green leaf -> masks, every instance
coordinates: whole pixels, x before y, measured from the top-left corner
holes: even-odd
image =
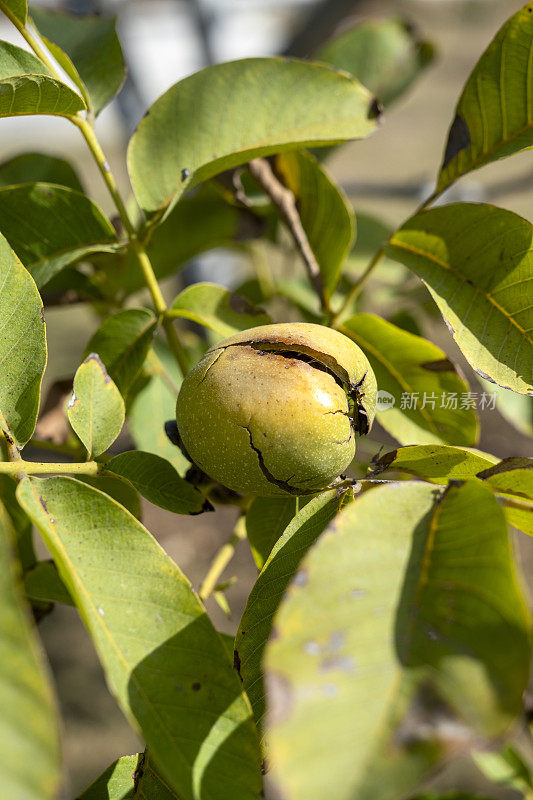
[[[526,798],[531,797],[531,788],[533,788],[533,781],[529,766],[521,756],[518,749],[510,745],[496,752],[482,751],[473,753],[473,759],[476,765],[491,783],[515,789],[524,793]]]
[[[295,574],[303,556],[344,505],[350,501],[350,493],[339,494],[335,491],[327,491],[310,500],[292,520],[276,543],[249,596],[235,640],[235,661],[258,722],[262,719],[265,707],[265,698],[262,671],[262,662],[266,644],[272,628],[272,621],[289,583]],[[297,573],[295,580],[300,580]]]
[[[48,183],[30,183],[0,188],[0,227],[3,234],[26,267],[31,272],[38,287],[42,286],[62,269],[94,253],[115,251],[119,246],[114,229],[99,208],[85,195],[67,188]]]
[[[16,493],[17,481],[6,474],[0,474],[0,500],[9,516],[12,527],[16,535],[16,546],[18,558],[23,572],[36,563],[36,556],[33,544],[33,527],[31,522],[25,513],[21,508],[16,498]]]
[[[238,677],[229,664],[225,649],[188,580],[147,531],[137,520],[104,494],[71,478],[53,478],[45,480],[25,479],[18,488],[18,499],[40,530],[61,575],[90,632],[106,674],[108,684],[127,718],[140,730],[158,767],[183,800],[226,800],[230,795],[248,800],[257,799],[261,784],[257,735]]]
[[[106,368],[109,375],[125,397],[139,373],[144,363],[155,333],[157,322],[152,311],[146,309],[139,308],[123,310],[106,318],[89,341],[85,349],[84,358],[90,353],[97,353]]]
[[[49,603],[58,603],[74,605],[70,595],[60,577],[53,561],[39,561],[24,574],[24,586],[27,596],[31,601],[35,601]]]
[[[484,204],[464,204],[460,203],[428,210],[412,217],[394,234],[387,249],[389,255],[405,264],[424,281],[459,346],[472,367],[484,377],[502,386],[524,394],[533,393],[533,286],[531,279],[533,227],[530,222],[507,210]]]
[[[500,500],[502,500],[503,509],[508,523],[514,527],[530,536],[533,536],[533,503],[520,499],[500,495]]]
[[[438,178],[437,189],[439,193],[464,174],[491,162],[511,155],[523,149],[533,146],[533,91],[531,79],[531,49],[533,45],[533,5],[528,3],[505,23],[479,60],[467,81],[456,109],[455,117],[450,129],[442,167]]]
[[[507,458],[492,466],[484,469],[477,473],[477,477],[487,482],[490,486],[494,487],[500,492],[508,494],[517,495],[533,501],[533,459],[515,457]]]
[[[160,280],[176,272],[199,253],[218,247],[235,248],[242,242],[259,236],[263,232],[264,224],[246,208],[240,208],[227,201],[212,180],[180,201],[163,221],[154,228],[147,245],[147,252],[156,276]],[[145,287],[145,280],[135,256],[130,251],[118,256],[101,256],[97,265],[105,272],[106,278],[114,283],[119,290],[128,294]]]
[[[95,457],[106,451],[119,435],[125,420],[125,411],[124,402],[117,387],[109,376],[103,364],[97,354],[91,353],[80,366],[75,374],[73,392],[67,410],[69,422],[87,450],[89,457]]]
[[[406,482],[374,489],[361,495],[307,553],[274,619],[274,635],[267,646],[264,664],[268,700],[267,732],[273,781],[284,796],[321,800],[325,797],[388,800],[414,791],[428,770],[452,755],[499,739],[522,712],[522,691],[527,684],[529,665],[529,618],[518,585],[503,512],[489,489],[477,480],[450,488],[441,496],[433,486]],[[333,796],[330,776],[336,775]]]
[[[0,502],[0,606],[2,610],[0,617],[0,703],[2,710],[0,717],[0,765],[2,777],[2,794],[10,800],[54,800],[58,797],[60,773],[59,738],[57,724],[57,711],[45,664],[45,659],[31,625],[29,610],[23,598],[19,567],[13,552],[15,536],[5,507]]]
[[[137,449],[155,454],[169,461],[181,476],[185,473],[190,464],[178,447],[170,442],[166,434],[164,425],[167,420],[175,420],[176,402],[179,386],[173,391],[163,377],[159,375],[152,375],[144,388],[136,396],[131,406],[129,418],[129,429]]]
[[[82,98],[66,85],[53,77],[45,65],[35,56],[27,51],[6,42],[0,40],[0,117],[34,114],[46,114],[64,116],[73,116],[86,107]]]
[[[13,17],[24,25],[26,23],[27,13],[27,0],[0,0],[0,8],[9,18]]]
[[[370,472],[372,477],[389,471],[409,474],[436,483],[445,483],[452,480],[463,480],[476,477],[486,481],[489,486],[498,493],[508,523],[529,535],[533,536],[533,504],[523,502],[521,498],[531,498],[533,491],[531,465],[531,459],[510,458],[498,463],[498,459],[494,456],[477,450],[439,445],[419,446],[402,447],[387,453],[371,463]]]
[[[244,298],[217,284],[206,282],[200,282],[187,287],[176,297],[169,310],[172,316],[189,319],[212,330],[222,338],[228,337],[237,332],[256,326],[268,324],[272,322],[269,316],[260,308],[256,308]]]
[[[420,40],[411,25],[399,19],[368,20],[346,30],[326,43],[316,54],[317,59],[349,72],[378,97],[381,102],[387,106],[404,93],[433,59],[434,49],[430,43]]]
[[[409,333],[376,316],[369,314],[357,314],[345,322],[340,330],[362,348],[367,355],[377,380],[378,390],[388,393],[392,398],[390,406],[383,405],[377,413],[378,422],[402,444],[440,444],[473,445],[478,437],[478,425],[475,411],[467,397],[469,388],[441,349],[423,338]],[[471,407],[461,408],[463,402]]]
[[[135,517],[140,520],[142,516],[140,498],[139,494],[133,486],[127,480],[109,475],[104,475],[100,474],[96,476],[79,475],[77,479],[105,493],[129,511]]]
[[[257,568],[262,568],[273,547],[297,512],[298,508],[298,500],[294,497],[288,496],[284,498],[268,498],[258,497],[254,498],[246,514],[245,520],[247,536]]]
[[[255,157],[308,145],[322,145],[367,136],[375,130],[379,113],[371,94],[354,79],[322,66],[301,61],[277,58],[254,58],[211,66],[177,83],[153,104],[133,135],[128,148],[128,167],[133,189],[141,207],[150,213],[163,209],[178,199],[186,190],[216,174],[244,163]]]
[[[236,241],[250,238],[259,234],[260,227],[255,217],[245,209],[240,209],[225,200],[220,190],[212,182],[201,186],[197,191],[188,196],[182,198],[179,204],[175,206],[166,218],[154,231],[148,245],[148,253],[157,276],[163,278],[175,272],[188,261],[202,252],[219,247],[234,246]]]
[[[125,756],[114,761],[76,800],[134,800],[135,775],[144,758],[142,753],[129,756]]]
[[[120,454],[112,458],[106,465],[106,471],[120,476],[128,480],[146,499],[162,508],[177,514],[200,514],[204,509],[205,500],[201,493],[189,483],[179,476],[176,470],[166,459],[152,453],[137,451],[128,451]]]
[[[33,435],[39,406],[41,382],[47,359],[45,322],[42,312],[42,302],[34,282],[4,238],[0,235],[0,362],[0,429],[15,441],[20,449]]]
[[[122,757],[109,766],[102,774],[77,800],[135,800],[179,800],[178,797],[154,770],[149,759],[146,754],[137,754],[135,755]]]
[[[120,89],[125,77],[125,68],[120,43],[116,33],[114,17],[103,17],[77,16],[54,12],[36,6],[32,7],[32,18],[52,55],[80,90],[90,109],[97,115],[110,102]]]
[[[294,151],[278,155],[275,162],[277,172],[295,197],[303,227],[306,233],[312,250],[320,267],[321,279],[329,299],[335,290],[341,275],[342,265],[351,248],[355,235],[355,217],[346,195],[311,154],[304,151]]]
[[[11,186],[16,184],[40,182],[58,184],[82,193],[83,187],[75,171],[69,162],[60,158],[36,152],[37,153],[25,153],[3,162],[0,166],[0,187]]]
[[[376,476],[387,471],[399,472],[408,474],[438,483],[446,483],[450,480],[463,480],[475,477],[480,471],[488,468],[497,463],[498,459],[494,456],[477,450],[443,445],[415,445],[398,448],[387,453],[371,463],[371,475]]]
[[[135,390],[134,397],[129,410],[129,429],[137,449],[155,454],[163,457],[173,465],[181,476],[185,473],[191,464],[177,446],[171,443],[166,434],[165,423],[176,418],[176,401],[182,381],[182,375],[174,357],[165,342],[156,338],[142,375]]]
[[[33,76],[44,76],[53,77],[52,73],[46,65],[35,55],[27,50],[5,41],[0,40],[0,80],[10,77],[31,74],[36,74]]]
[[[234,656],[234,637],[230,634],[223,633],[219,631],[218,633],[221,640],[226,650],[226,653],[231,664],[233,664]]]

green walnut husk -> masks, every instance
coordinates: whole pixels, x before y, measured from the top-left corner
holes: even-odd
[[[246,330],[222,341],[210,349],[184,380],[177,401],[177,425],[183,449],[194,464],[216,481],[237,492],[265,496],[301,495],[314,493],[330,485],[349,465],[354,457],[357,437],[368,432],[374,419],[377,386],[375,377],[364,353],[348,338],[334,330],[318,325],[303,323],[288,323],[262,326]]]

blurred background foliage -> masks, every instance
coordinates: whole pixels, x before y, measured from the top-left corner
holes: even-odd
[[[422,45],[420,58],[436,57],[411,88],[397,103],[387,104],[383,125],[375,136],[333,150],[327,160],[327,167],[355,206],[359,236],[346,266],[347,277],[359,275],[376,248],[429,193],[441,159],[446,135],[462,86],[478,58],[505,19],[522,5],[521,0],[216,0],[67,0],[34,3],[52,9],[84,14],[115,13],[128,69],[128,79],[120,94],[99,117],[97,130],[124,194],[129,194],[124,155],[127,141],[148,106],[173,83],[208,64],[250,56],[282,54],[310,57],[328,54],[328,39],[361,19],[399,18],[414,26]],[[94,778],[114,757],[137,750],[138,742],[108,693],[93,648],[73,609],[61,606],[41,621],[41,631],[54,669],[65,723],[64,742],[68,780],[65,797],[70,797]],[[309,313],[310,292],[300,281],[304,274],[291,249],[256,242],[250,247],[215,248],[198,256],[192,228],[189,240],[174,243],[171,225],[153,259],[160,276],[169,274],[168,260],[175,246],[185,269],[164,279],[162,286],[168,301],[191,280],[208,280],[242,290],[251,300],[257,299],[256,274],[260,278],[261,301],[268,300],[268,286],[284,282],[305,313]],[[476,391],[485,390],[461,356],[422,285],[400,265],[386,260],[361,298],[359,310],[381,313],[412,332],[421,332],[445,350],[462,368]],[[110,200],[76,130],[61,119],[49,117],[3,119],[0,143],[0,162],[43,147],[49,155],[69,157],[89,195],[111,214]],[[236,511],[227,507],[196,518],[175,516],[144,502],[143,520],[196,586],[220,543],[234,526]],[[533,190],[533,167],[530,154],[525,152],[466,176],[443,199],[492,202],[529,217]],[[54,354],[45,377],[44,396],[56,381],[70,381],[96,323],[95,308],[76,304],[47,309],[49,351]],[[531,439],[526,433],[531,415],[531,400],[502,390],[499,410],[483,412],[480,448],[502,457],[531,454]],[[234,632],[257,570],[247,549],[242,547],[225,578],[239,577],[226,591],[234,616],[229,621],[211,599],[209,607],[218,628]],[[469,763],[458,763],[453,774],[439,777],[438,789],[458,788],[483,792],[483,781]],[[368,461],[380,448],[393,442],[382,429],[373,429],[372,438],[360,444],[362,459]],[[223,239],[224,230],[236,224],[231,206],[222,206],[215,192],[211,199]],[[10,24],[1,18],[0,37],[21,45]],[[282,303],[273,309],[278,320],[288,313]],[[181,213],[195,215],[193,198]],[[10,181],[0,168],[0,186]],[[525,558],[529,560],[528,541],[523,544]],[[149,302],[140,292],[135,303]]]

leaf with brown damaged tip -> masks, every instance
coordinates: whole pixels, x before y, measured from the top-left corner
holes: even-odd
[[[509,156],[533,145],[533,120],[531,116],[531,105],[532,99],[530,78],[531,62],[531,50],[533,43],[533,5],[529,3],[507,20],[476,64],[463,89],[449,133],[443,162],[438,179],[437,192],[440,193],[461,176],[490,162]]]
[[[267,691],[266,735],[272,767],[269,777],[282,796],[321,800],[331,792],[331,774],[335,775],[335,797],[387,800],[415,793],[422,779],[452,755],[496,740],[522,713],[522,690],[527,684],[529,668],[529,616],[519,590],[503,513],[489,488],[476,480],[443,491],[414,481],[385,486],[363,493],[335,519],[335,532],[326,531],[304,557],[299,569],[305,573],[305,581],[291,581],[274,620],[277,636],[268,642],[263,661]]]
[[[412,445],[399,448],[384,454],[371,462],[369,472],[373,477],[388,471],[404,473],[425,479],[437,483],[445,483],[449,480],[462,480],[475,477],[481,470],[486,469],[497,462],[497,457],[474,449],[440,445]]]
[[[478,472],[477,477],[483,480],[500,492],[508,494],[520,496],[533,501],[533,459],[529,458],[511,457],[503,460],[493,466]]]
[[[95,457],[106,451],[115,440],[120,432],[124,423],[125,415],[124,401],[117,387],[108,374],[102,362],[97,354],[91,353],[79,367],[74,378],[73,393],[68,404],[67,412],[70,423],[87,450],[89,457]]]

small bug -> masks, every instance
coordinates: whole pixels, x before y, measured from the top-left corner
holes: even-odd
[[[354,404],[354,408],[355,416],[353,420],[354,429],[361,435],[366,435],[369,431],[368,415],[365,408],[362,403],[362,399],[366,393],[360,391],[367,377],[367,372],[365,372],[361,379],[356,384],[352,384],[350,393],[350,397]]]

